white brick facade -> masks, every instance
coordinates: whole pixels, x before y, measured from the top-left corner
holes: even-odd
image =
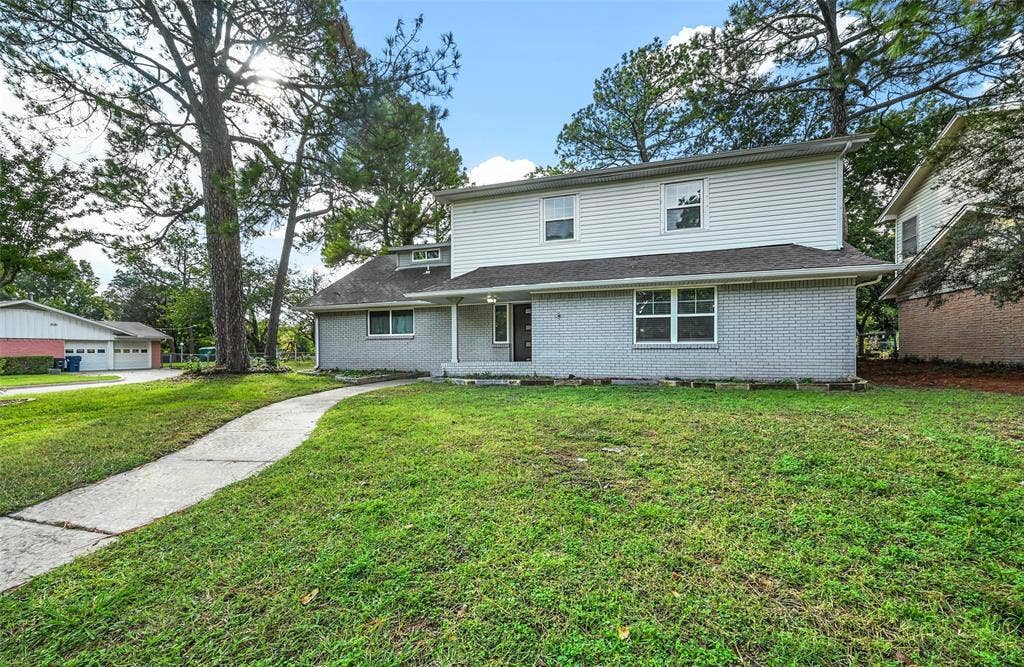
[[[483,373],[559,376],[640,378],[664,377],[769,380],[789,379],[842,380],[856,374],[855,341],[856,288],[852,279],[826,281],[720,285],[718,297],[718,343],[698,346],[662,345],[638,345],[633,343],[633,289],[585,292],[535,294],[533,302],[533,363],[508,363],[508,347],[492,344],[490,306],[469,306],[459,308],[460,364],[450,364],[450,308],[417,308],[415,337],[402,339],[373,339],[366,337],[366,311],[320,314],[321,366],[341,368],[383,368],[429,371],[434,374]]]

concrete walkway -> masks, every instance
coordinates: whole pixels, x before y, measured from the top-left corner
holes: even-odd
[[[0,592],[21,585],[34,577],[114,540],[118,535],[190,506],[228,485],[252,475],[288,454],[307,438],[322,415],[338,402],[348,397],[382,388],[410,384],[414,379],[347,387],[290,399],[262,408],[231,421],[185,448],[155,461],[24,509],[7,517],[0,517]]]
[[[117,375],[122,377],[119,381],[93,382],[84,382],[62,385],[40,386],[31,386],[12,388],[0,391],[0,395],[5,396],[28,394],[61,392],[65,391],[89,388],[118,386],[176,377],[182,373],[181,369],[162,368],[158,369],[130,370],[105,371],[92,373],[81,373],[77,375]]]

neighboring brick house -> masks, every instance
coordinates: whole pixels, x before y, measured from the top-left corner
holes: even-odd
[[[942,304],[935,309],[929,304],[927,296],[918,289],[922,274],[919,268],[922,258],[941,245],[948,230],[972,216],[982,215],[940,179],[929,162],[925,161],[916,167],[881,214],[879,220],[894,222],[896,230],[895,253],[896,261],[904,266],[881,297],[897,301],[899,322],[899,351],[902,358],[990,363],[1024,364],[1024,301],[997,308],[990,298],[967,289],[951,286],[941,292]],[[939,142],[962,130],[965,120],[963,115],[958,115],[940,132]]]
[[[160,368],[161,364],[161,342],[170,338],[161,332],[139,322],[94,321],[28,300],[0,301],[0,357],[15,356],[51,356],[58,360],[72,355],[82,357],[81,370],[86,371]]]
[[[632,378],[846,379],[856,374],[856,285],[898,268],[870,257],[843,243],[842,156],[866,142],[866,136],[851,136],[437,192],[434,197],[450,205],[453,242],[402,246],[371,260],[308,300],[304,307],[316,314],[317,362],[321,368],[384,368],[428,371],[436,375],[486,374]]]

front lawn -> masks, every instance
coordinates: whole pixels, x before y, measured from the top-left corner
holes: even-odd
[[[0,375],[0,389],[18,387],[40,385],[58,385],[91,382],[113,381],[121,378],[116,375],[80,375],[62,374],[58,375],[44,374],[32,374],[28,375],[10,375],[6,376]]]
[[[546,388],[458,387],[418,384],[350,398],[329,412],[309,441],[263,474],[234,485],[195,507],[120,538],[116,543],[0,598],[0,661],[9,664],[153,664],[157,663],[360,664],[1021,664],[1024,660],[1024,456],[1024,398],[957,391],[880,390],[854,394],[812,394],[789,391],[741,392],[623,387]]]
[[[235,417],[280,400],[339,385],[326,378],[287,373],[165,381],[37,395],[31,402],[0,406],[0,515],[54,496],[68,490],[129,469],[180,448]]]

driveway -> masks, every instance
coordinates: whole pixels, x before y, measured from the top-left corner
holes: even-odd
[[[179,369],[163,368],[159,369],[102,371],[91,373],[81,373],[82,376],[93,375],[117,375],[122,377],[119,381],[94,382],[82,382],[66,385],[44,386],[34,386],[11,388],[4,391],[0,391],[0,395],[6,396],[24,394],[30,394],[60,392],[89,388],[117,386],[170,378],[180,375],[183,371]]]

